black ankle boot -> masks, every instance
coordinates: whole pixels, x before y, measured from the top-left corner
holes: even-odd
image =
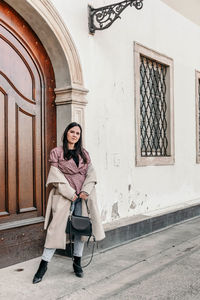
[[[43,260],[41,260],[39,267],[33,279],[33,284],[40,282],[42,279],[47,270],[47,266],[48,262]]]
[[[81,265],[81,257],[74,256],[74,261],[73,266],[74,272],[77,277],[83,277],[83,271]]]

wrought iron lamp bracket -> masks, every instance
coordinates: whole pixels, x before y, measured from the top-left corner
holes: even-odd
[[[93,8],[92,6],[88,5],[89,13],[89,33],[94,34],[96,30],[103,30],[111,26],[114,21],[119,18],[121,18],[120,15],[124,9],[128,6],[133,6],[138,10],[142,8],[143,6],[143,0],[127,0],[114,4],[98,8]]]

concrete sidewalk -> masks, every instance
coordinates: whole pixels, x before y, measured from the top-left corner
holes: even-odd
[[[54,300],[59,299],[65,300],[70,299],[92,300],[99,299],[145,299],[156,299],[160,300],[165,299],[200,299],[200,218],[198,217],[191,220],[173,226],[118,247],[96,254],[91,265],[84,271],[85,275],[82,279],[75,277],[72,271],[72,264],[70,258],[55,256],[50,264],[42,282],[35,285],[32,284],[32,278],[39,264],[40,258],[35,259],[9,267],[0,270],[0,300],[15,300],[44,299]]]

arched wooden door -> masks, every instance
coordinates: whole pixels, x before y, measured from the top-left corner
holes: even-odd
[[[34,257],[40,254],[44,239],[43,224],[43,217],[45,209],[45,200],[46,196],[45,187],[45,182],[48,169],[48,165],[47,161],[50,148],[55,147],[56,141],[56,119],[54,100],[54,75],[50,60],[44,48],[38,38],[25,21],[12,9],[5,2],[0,0],[0,267],[2,267],[24,260]]]

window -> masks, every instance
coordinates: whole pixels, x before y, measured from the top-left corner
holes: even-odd
[[[200,72],[196,71],[196,162],[199,163],[200,163]]]
[[[159,165],[174,164],[174,152],[173,147],[174,143],[173,138],[173,83],[172,79],[173,73],[173,60],[165,56],[144,47],[136,43],[135,44],[135,78],[136,122],[136,165],[140,166],[145,165]]]

